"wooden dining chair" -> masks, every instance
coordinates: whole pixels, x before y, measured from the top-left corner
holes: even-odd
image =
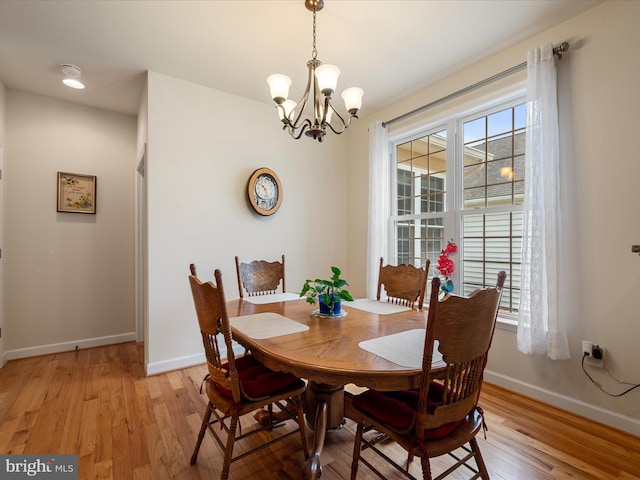
[[[450,295],[439,301],[437,296],[441,281],[437,277],[432,280],[423,354],[420,389],[390,392],[368,390],[358,395],[345,394],[345,415],[357,423],[351,474],[351,479],[355,480],[360,462],[365,464],[382,478],[386,478],[362,453],[368,449],[380,455],[409,478],[416,479],[407,471],[414,456],[420,456],[424,480],[432,480],[430,458],[449,454],[456,460],[452,466],[434,479],[442,479],[464,464],[474,472],[474,478],[490,479],[475,437],[484,426],[483,412],[477,405],[506,273],[499,272],[496,287],[476,290],[468,297]],[[381,433],[408,452],[407,464],[404,468],[383,452],[377,440]],[[432,362],[435,347],[441,355],[446,368],[437,368],[438,374],[432,373]],[[453,452],[461,448],[466,451],[462,457]],[[374,429],[376,437],[364,436]],[[475,458],[475,467],[468,461]]]
[[[381,297],[381,291],[383,287],[386,293],[388,302],[413,308],[422,309],[424,298],[430,261],[427,258],[425,268],[418,268],[408,264],[402,264],[395,266],[389,265],[383,266],[383,258],[381,256],[378,280],[377,297],[379,301]]]
[[[237,255],[235,258],[238,287],[240,298],[244,298],[244,291],[249,296],[265,295],[275,293],[281,283],[282,292],[285,292],[285,256],[282,254],[282,261],[268,262],[264,260],[255,260],[249,263],[241,263]]]
[[[196,275],[195,265],[191,264],[189,279],[207,362],[208,374],[204,380],[208,399],[196,445],[191,458],[191,465],[196,463],[198,453],[207,428],[225,454],[220,479],[227,480],[231,463],[290,435],[300,434],[305,459],[309,458],[302,404],[302,397],[306,388],[305,382],[291,374],[269,370],[249,354],[236,358],[232,348],[232,334],[227,312],[221,274],[220,270],[215,270],[215,285],[211,282],[202,283]],[[272,424],[250,429],[245,433],[237,432],[240,417],[273,403],[287,416],[279,416],[278,422],[294,418],[298,424],[297,428],[265,442],[234,457],[233,453],[235,441],[243,439],[265,430],[273,430]],[[220,349],[219,337],[226,351]],[[227,440],[223,441],[222,430],[226,435]],[[226,362],[222,357],[226,354]]]

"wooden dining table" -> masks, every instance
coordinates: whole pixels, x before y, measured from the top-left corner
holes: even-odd
[[[315,479],[320,477],[322,468],[320,458],[326,431],[339,428],[345,423],[343,414],[344,386],[348,384],[388,391],[415,388],[419,387],[421,370],[422,350],[420,345],[415,345],[411,365],[394,363],[384,351],[377,354],[362,347],[369,342],[406,334],[412,339],[424,337],[426,310],[407,309],[377,314],[371,303],[364,309],[343,305],[342,310],[345,315],[336,319],[317,315],[317,306],[311,305],[303,299],[293,299],[269,303],[266,298],[257,303],[243,298],[226,302],[227,313],[230,318],[234,340],[249,350],[261,363],[274,370],[288,372],[307,380],[306,411],[307,422],[314,428],[314,450],[304,467],[305,478]],[[260,321],[274,320],[272,331]],[[251,332],[249,325],[264,327],[261,332]]]

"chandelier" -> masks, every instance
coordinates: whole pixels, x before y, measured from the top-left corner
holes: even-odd
[[[346,121],[332,105],[331,100],[337,85],[337,81],[340,71],[336,66],[322,63],[317,57],[316,38],[316,13],[324,7],[324,0],[305,0],[305,7],[313,13],[313,42],[312,59],[307,62],[308,74],[306,89],[302,97],[298,102],[288,99],[289,89],[292,80],[287,76],[280,74],[270,75],[267,79],[272,97],[276,105],[283,127],[295,139],[299,139],[303,134],[321,142],[328,128],[336,134],[342,134],[349,126],[352,119],[356,117],[361,107],[363,92],[362,88],[354,87],[345,89],[341,95],[349,115]],[[312,110],[308,117],[303,117],[307,103],[312,101]]]

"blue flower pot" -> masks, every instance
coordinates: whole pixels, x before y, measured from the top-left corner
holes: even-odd
[[[323,302],[320,296],[319,303],[319,309],[321,314],[328,315],[339,315],[341,312],[341,299],[334,297],[334,303],[331,309],[330,307]]]
[[[447,280],[447,281],[441,284],[441,290],[446,294],[447,294],[451,293],[454,289],[454,285],[452,280]]]

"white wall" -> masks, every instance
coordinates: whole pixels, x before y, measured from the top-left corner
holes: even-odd
[[[227,299],[238,297],[234,258],[275,260],[286,254],[286,278],[288,291],[299,291],[305,279],[329,276],[331,264],[343,267],[348,280],[346,265],[346,165],[344,137],[332,136],[321,144],[306,138],[294,140],[281,130],[275,109],[271,106],[221,92],[159,74],[150,72],[148,76],[148,133],[147,180],[148,190],[149,268],[148,373],[155,373],[203,361],[202,346],[187,278],[189,264],[195,262],[200,278],[212,280],[214,267],[222,270]],[[269,217],[262,217],[250,210],[246,192],[248,180],[254,169],[267,166],[277,173],[283,185],[284,197],[279,211]]]
[[[505,329],[496,331],[487,374],[489,380],[581,414],[640,435],[640,389],[618,399],[607,396],[590,383],[581,370],[581,341],[585,339],[599,343],[607,348],[606,364],[616,377],[634,383],[640,382],[640,350],[636,347],[640,334],[640,258],[631,252],[631,245],[640,243],[637,194],[640,169],[637,152],[637,108],[640,103],[640,60],[632,46],[640,44],[640,30],[636,27],[640,13],[640,2],[608,1],[544,33],[512,47],[360,121],[349,134],[348,156],[349,160],[349,269],[353,272],[365,272],[367,178],[360,173],[367,170],[367,125],[375,120],[388,120],[525,61],[527,50],[543,43],[569,41],[572,49],[559,62],[559,105],[562,166],[561,214],[564,221],[561,263],[563,273],[561,307],[563,320],[567,323],[572,359],[567,361],[551,361],[545,357],[523,355],[516,350],[515,332]],[[620,392],[627,388],[614,382],[601,370],[592,373],[609,392]],[[364,283],[357,284],[364,292]]]
[[[5,355],[8,359],[51,352],[133,339],[134,324],[133,267],[133,174],[136,158],[136,117],[96,109],[13,90],[7,90],[7,126],[5,156],[5,243],[4,248],[5,298],[4,338]],[[57,171],[97,175],[97,215],[56,212],[56,187]]]

